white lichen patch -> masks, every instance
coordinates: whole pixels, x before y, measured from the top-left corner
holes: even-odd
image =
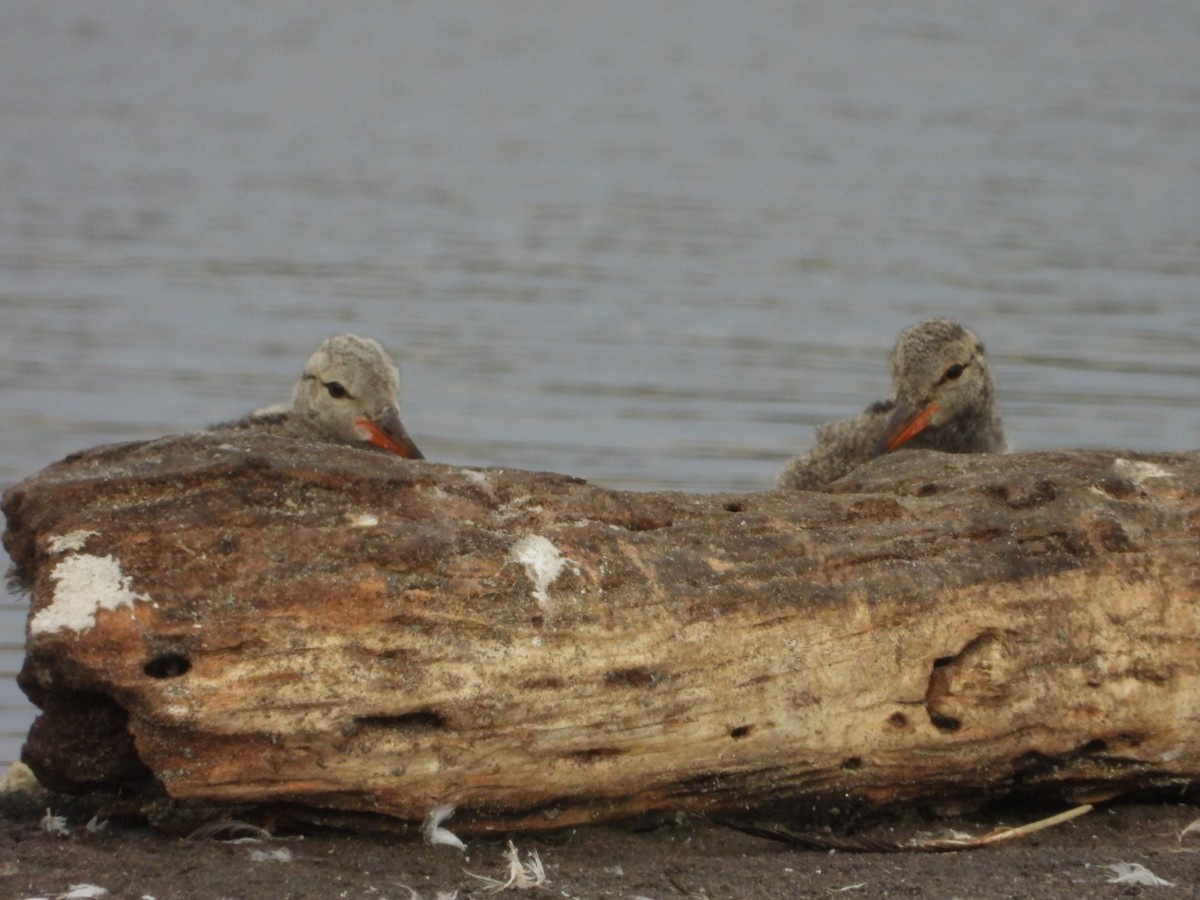
[[[549,603],[548,588],[561,573],[566,564],[566,560],[556,546],[543,536],[531,534],[523,538],[514,545],[511,552],[512,558],[523,565],[528,576],[533,584],[532,596],[539,606],[545,608]]]
[[[1154,463],[1116,458],[1113,463],[1113,468],[1118,475],[1138,485],[1150,479],[1172,477],[1172,473],[1166,469]]]
[[[90,537],[97,536],[97,532],[89,530],[78,530],[52,537],[48,543],[49,553],[56,554],[82,550]]]
[[[52,602],[33,617],[30,623],[30,635],[56,632],[63,629],[82,631],[94,626],[97,612],[101,610],[114,610],[148,598],[133,591],[129,577],[124,574],[117,559],[112,556],[99,556],[77,553],[66,557],[57,563],[50,578],[57,583]]]

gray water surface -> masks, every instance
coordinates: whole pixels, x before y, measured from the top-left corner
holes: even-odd
[[[195,429],[283,398],[311,350],[327,335],[349,330],[378,338],[399,358],[406,382],[405,424],[428,456],[439,461],[562,471],[618,488],[701,491],[762,490],[820,424],[888,394],[886,355],[900,327],[936,314],[958,318],[983,336],[996,367],[1003,413],[1016,449],[1106,445],[1148,450],[1200,447],[1200,6],[1192,0],[998,3],[965,7],[905,0],[813,4],[770,2],[368,2],[221,0],[198,4],[6,1],[0,9],[0,479],[4,488],[79,447]],[[33,713],[12,680],[20,664],[26,600],[9,591],[0,605],[0,764],[15,758]]]

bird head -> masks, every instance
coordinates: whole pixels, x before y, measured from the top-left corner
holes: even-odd
[[[330,439],[349,444],[365,442],[409,459],[422,459],[423,455],[406,433],[399,416],[399,371],[378,342],[351,334],[330,337],[312,354],[293,393],[292,412],[308,421]]]

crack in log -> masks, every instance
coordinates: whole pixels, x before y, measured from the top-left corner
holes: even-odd
[[[907,518],[909,514],[905,507],[895,500],[888,497],[870,497],[853,503],[844,510],[844,514],[848,522],[887,522]]]
[[[1089,542],[1080,536],[1068,530],[1059,529],[1016,539],[1016,545],[1024,553],[1032,557],[1058,557],[1070,563],[1070,567],[1076,568],[1082,565],[1082,561],[1093,558],[1095,553]]]
[[[996,680],[990,670],[996,657],[1003,655],[999,636],[995,631],[986,630],[966,643],[956,655],[936,658],[933,662],[929,676],[924,705],[931,724],[941,733],[953,733],[959,731],[963,723],[960,717],[947,712],[948,701],[956,695],[960,695],[965,677],[972,669],[980,669],[983,676],[970,686],[978,693],[981,688],[985,690]]]
[[[167,679],[179,677],[190,671],[191,667],[191,661],[185,654],[174,652],[168,652],[157,655],[147,662],[143,668],[146,675],[155,679]]]
[[[1137,769],[1145,766],[1144,760],[1122,755],[1116,751],[1109,740],[1097,737],[1088,740],[1071,750],[1057,754],[1033,750],[1028,751],[1015,758],[1012,763],[1013,780],[1019,784],[1029,781],[1038,781],[1063,769],[1076,767],[1079,762],[1088,760],[1113,769]],[[1124,732],[1113,739],[1116,743],[1125,743],[1132,748],[1140,744],[1140,737]]]
[[[1050,503],[1057,499],[1059,492],[1051,480],[1040,476],[1021,477],[999,484],[986,487],[982,493],[1015,510],[1030,509]]]
[[[358,716],[353,719],[356,729],[380,729],[404,733],[425,732],[443,730],[447,727],[445,717],[431,709],[426,708],[415,711],[392,715],[378,715]]]
[[[1104,550],[1113,553],[1131,553],[1144,551],[1144,547],[1132,539],[1122,525],[1113,518],[1105,516],[1096,519],[1092,526],[1097,541]]]
[[[585,764],[590,764],[599,762],[626,754],[629,750],[619,747],[595,747],[584,750],[567,752],[562,754],[562,758],[568,760]]]
[[[672,527],[674,523],[673,519],[647,514],[633,514],[626,518],[607,519],[598,517],[594,521],[599,524],[614,526],[632,532],[648,532]]]
[[[895,542],[894,546],[881,548],[872,552],[857,549],[852,553],[827,555],[821,561],[821,568],[830,575],[844,568],[857,568],[880,563],[897,563],[910,566],[923,559],[935,555],[936,550],[931,539],[917,540],[906,538]]]
[[[566,688],[566,683],[561,677],[550,675],[552,676],[542,676],[529,679],[521,683],[521,689],[529,691],[557,691]]]
[[[1126,500],[1137,497],[1141,492],[1138,487],[1129,480],[1116,475],[1107,475],[1095,481],[1092,486],[1094,490],[1118,500]]]
[[[963,723],[958,719],[930,711],[929,716],[931,722],[938,731],[945,733],[953,733],[959,731]]]
[[[610,687],[624,687],[645,688],[654,686],[662,677],[660,673],[644,667],[632,667],[612,670],[604,676],[604,683]]]

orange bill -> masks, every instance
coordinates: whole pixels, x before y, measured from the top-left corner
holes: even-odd
[[[376,420],[363,419],[357,420],[357,424],[365,430],[367,441],[406,459],[424,459],[424,456],[407,434],[399,418],[398,412],[393,409],[387,411]]]
[[[918,410],[903,405],[898,405],[889,419],[884,431],[875,449],[876,456],[891,452],[899,448],[924,430],[938,409],[938,404],[932,403]]]

